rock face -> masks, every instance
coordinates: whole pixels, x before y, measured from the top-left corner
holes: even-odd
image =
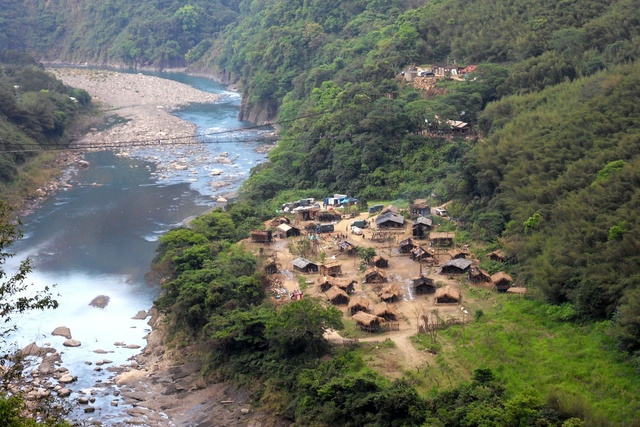
[[[264,101],[259,104],[250,104],[248,100],[249,96],[246,92],[244,92],[239,114],[239,120],[244,121],[248,121],[260,124],[273,121],[277,118],[278,106],[275,101]]]
[[[51,334],[51,335],[58,336],[62,336],[66,338],[67,339],[71,339],[72,337],[69,327],[62,326],[54,329],[54,330]]]
[[[142,320],[146,319],[149,315],[147,311],[143,310],[141,310],[131,319],[138,320]]]

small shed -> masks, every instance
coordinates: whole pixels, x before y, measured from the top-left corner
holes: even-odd
[[[272,274],[277,274],[280,269],[280,265],[275,262],[276,261],[272,261],[270,262],[265,264],[264,266],[264,270],[265,274],[269,275]]]
[[[441,266],[441,270],[442,274],[462,274],[469,270],[473,261],[462,258],[457,259],[453,259],[449,261]]]
[[[396,321],[398,316],[397,312],[394,306],[385,302],[380,303],[376,304],[371,308],[371,313],[375,316],[385,319],[387,321]]]
[[[378,268],[387,268],[389,267],[388,260],[379,255],[377,255],[373,258],[372,263],[373,265]]]
[[[368,283],[382,283],[387,281],[386,275],[376,267],[374,267],[364,272],[366,273],[365,274],[365,282]]]
[[[379,228],[403,228],[405,220],[403,216],[397,213],[388,212],[378,216],[376,219],[376,226]]]
[[[434,298],[434,302],[437,304],[446,304],[459,303],[461,298],[460,291],[448,284],[447,286],[437,289]]]
[[[433,252],[428,249],[421,246],[416,246],[411,252],[411,258],[415,261],[421,261],[429,258],[433,258],[435,255]]]
[[[436,292],[436,286],[434,282],[431,278],[421,275],[418,277],[413,279],[413,289],[416,294],[430,294]]]
[[[455,232],[431,232],[429,236],[430,242],[430,246],[453,246],[454,242],[453,241],[455,237]]]
[[[411,252],[417,245],[413,239],[412,238],[408,238],[403,240],[399,243],[399,252],[403,254],[407,254]]]
[[[250,232],[251,240],[254,243],[271,243],[273,239],[272,238],[272,232],[268,230],[254,230]]]
[[[298,207],[294,209],[295,218],[300,221],[310,221],[315,219],[320,209],[316,207],[310,207],[306,206],[304,207]]]
[[[353,244],[345,240],[344,240],[340,242],[339,241],[338,245],[340,252],[346,253],[346,254],[350,256],[354,256],[357,255],[357,246],[353,245]]]
[[[317,273],[319,269],[317,264],[312,262],[302,257],[295,259],[292,263],[295,270],[304,273]]]
[[[412,226],[412,233],[413,237],[420,239],[426,238],[433,227],[433,222],[431,218],[427,218],[420,215],[414,222]]]
[[[458,248],[455,248],[448,251],[449,256],[453,259],[463,258],[467,258],[470,254],[469,252]]]
[[[413,204],[410,205],[410,211],[412,215],[423,217],[431,214],[431,209],[426,203],[426,199],[416,199]]]
[[[341,275],[342,273],[341,267],[341,263],[337,261],[331,261],[320,265],[319,269],[320,273],[326,276],[331,276],[335,277]]]
[[[488,254],[487,256],[490,260],[498,262],[504,262],[506,257],[505,256],[504,252],[502,250],[498,249]]]
[[[381,326],[384,323],[384,319],[374,315],[360,311],[352,316],[357,326],[366,331],[370,332],[374,332],[380,330]]]
[[[471,267],[469,271],[468,277],[470,282],[474,284],[478,284],[482,283],[491,282],[491,277],[488,272],[484,270],[477,267]]]
[[[335,305],[348,304],[350,299],[347,293],[341,289],[335,286],[333,286],[325,292],[326,298],[327,296],[328,301]]]
[[[381,300],[387,302],[395,302],[399,300],[400,296],[400,289],[397,285],[393,284],[389,284],[382,289],[378,294]]]
[[[350,301],[348,305],[348,309],[351,315],[353,315],[358,312],[361,311],[367,312],[371,305],[371,301],[361,296],[354,296]]]
[[[507,273],[503,272],[498,272],[491,276],[491,280],[493,284],[495,289],[500,292],[506,292],[510,287],[513,281],[513,279]]]
[[[286,238],[291,237],[300,236],[300,230],[296,227],[286,224],[282,223],[284,224],[280,224],[277,228],[279,234],[281,238]]]

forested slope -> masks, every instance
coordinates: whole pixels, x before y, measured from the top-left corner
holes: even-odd
[[[640,308],[637,295],[640,283],[640,109],[636,101],[640,90],[640,65],[636,62],[598,73],[591,77],[559,85],[534,94],[506,98],[489,106],[481,116],[489,135],[470,152],[466,177],[469,190],[466,216],[474,219],[476,210],[490,211],[503,216],[508,223],[504,234],[506,244],[526,283],[542,290],[546,298],[553,303],[572,302],[582,319],[614,317],[622,323],[623,346],[631,351],[640,349],[637,313]]]
[[[68,87],[48,73],[29,56],[12,51],[0,51],[0,189],[16,180],[21,166],[41,149],[54,149],[64,147],[69,141],[68,129],[80,113],[86,112],[91,103],[91,98],[86,91]]]

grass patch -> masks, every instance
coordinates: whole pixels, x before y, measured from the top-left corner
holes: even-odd
[[[566,401],[579,398],[580,404],[590,409],[587,413],[592,425],[597,425],[601,419],[607,419],[615,425],[632,425],[638,422],[640,411],[640,378],[632,365],[613,349],[613,343],[607,335],[608,321],[583,326],[558,321],[550,310],[550,306],[536,301],[499,295],[490,308],[483,308],[484,315],[478,321],[464,326],[455,326],[439,332],[438,343],[443,347],[436,357],[438,367],[429,368],[427,383],[432,392],[469,380],[475,368],[490,368],[495,372],[498,379],[503,382],[511,395],[533,390],[543,399],[562,397]]]

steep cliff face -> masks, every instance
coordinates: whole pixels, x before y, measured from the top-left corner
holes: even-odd
[[[244,92],[239,114],[239,120],[252,122],[258,124],[263,124],[275,121],[278,111],[278,105],[276,101],[263,101],[256,103],[250,103],[248,95]]]

